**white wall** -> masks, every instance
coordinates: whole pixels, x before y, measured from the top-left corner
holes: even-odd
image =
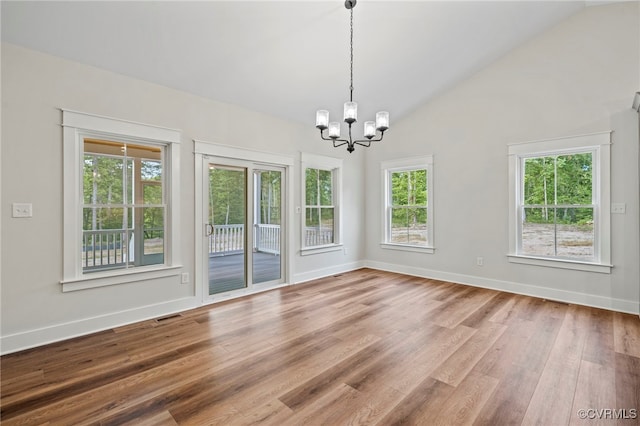
[[[629,2],[588,8],[506,55],[501,59],[414,112],[411,116],[394,124],[385,141],[367,153],[366,189],[367,197],[367,257],[369,265],[386,269],[637,313],[639,296],[638,233],[638,134],[637,115],[631,108],[634,93],[640,88],[640,2]],[[508,263],[508,181],[507,144],[582,134],[613,130],[612,163],[612,203],[626,203],[626,215],[612,215],[612,255],[614,267],[610,275]],[[435,255],[381,250],[380,161],[426,154],[434,155]],[[478,255],[484,258],[484,266],[475,266]]]
[[[319,140],[311,116],[307,127],[231,105],[205,99],[171,89],[7,44],[2,44],[2,219],[1,322],[2,352],[7,352],[196,306],[201,302],[195,299],[194,174],[193,139],[215,142],[296,157],[302,151],[347,158],[346,150],[336,150]],[[62,133],[60,108],[74,110],[181,130],[181,227],[183,271],[191,274],[192,284],[181,285],[178,277],[62,293],[60,281],[62,277]],[[344,210],[350,213],[344,219],[344,243],[350,250],[348,256],[341,252],[299,257],[300,216],[293,217],[296,246],[293,276],[288,281],[294,282],[355,268],[364,257],[363,224],[359,218],[363,215],[364,197],[362,193],[363,155],[351,155],[344,168]],[[33,203],[33,218],[11,219],[11,205],[15,202]],[[300,172],[296,164],[295,175],[294,205],[300,205]]]

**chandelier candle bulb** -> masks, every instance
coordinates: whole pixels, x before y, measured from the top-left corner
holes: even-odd
[[[316,128],[323,130],[327,128],[328,127],[329,117],[329,112],[326,110],[318,110],[316,116]]]
[[[364,136],[369,139],[373,138],[375,136],[376,132],[376,126],[374,121],[366,121],[364,124]]]
[[[333,139],[336,139],[340,137],[340,123],[338,122],[330,122],[328,126],[329,133],[329,137]]]
[[[381,111],[381,112],[376,113],[376,126],[377,130],[384,131],[388,129],[389,127],[389,113],[385,111]]]
[[[351,102],[345,102],[344,105],[344,121],[348,123],[352,123],[356,121],[357,121],[357,103],[355,102],[349,101]]]

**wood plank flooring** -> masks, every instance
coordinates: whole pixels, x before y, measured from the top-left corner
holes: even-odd
[[[341,425],[364,424],[395,425],[640,425],[640,319],[636,316],[368,269],[361,270],[192,310],[166,319],[148,321],[1,357],[1,419],[3,425],[215,425]],[[587,410],[588,419],[582,419],[580,410]]]

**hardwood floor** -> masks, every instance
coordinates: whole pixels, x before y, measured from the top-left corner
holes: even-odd
[[[207,425],[211,424],[234,425],[257,424],[290,425],[403,424],[426,425],[568,425],[640,425],[640,319],[636,316],[368,269],[361,270],[192,310],[167,319],[152,320],[1,357],[1,424]],[[584,409],[590,418],[579,418]]]

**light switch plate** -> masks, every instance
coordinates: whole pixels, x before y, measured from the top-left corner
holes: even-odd
[[[12,203],[12,218],[29,218],[33,216],[32,207],[32,203]]]
[[[625,214],[626,212],[626,204],[624,203],[612,203],[611,206],[611,213],[616,214]]]

